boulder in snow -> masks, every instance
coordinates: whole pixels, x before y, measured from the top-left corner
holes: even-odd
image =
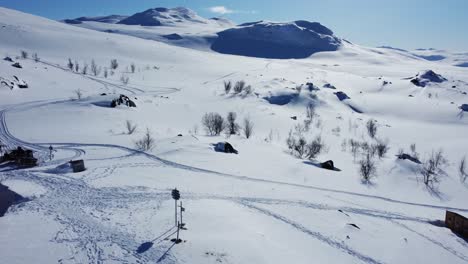
[[[443,75],[438,74],[431,70],[429,70],[418,74],[416,77],[411,79],[411,82],[415,85],[420,87],[424,87],[431,83],[441,83],[447,81],[447,79],[442,76]]]
[[[320,164],[322,168],[330,170],[335,170],[334,164],[332,160],[329,160]]]
[[[219,152],[230,153],[238,154],[238,151],[234,149],[232,145],[230,143],[226,142],[220,142],[216,144],[215,145],[215,151]]]
[[[350,99],[350,97],[345,93],[341,91],[336,92],[335,94],[341,102],[342,101],[348,99]]]
[[[12,67],[19,68],[21,69],[22,67],[19,62],[15,62],[17,63],[12,64]]]

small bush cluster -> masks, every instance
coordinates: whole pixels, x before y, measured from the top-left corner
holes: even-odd
[[[443,168],[447,163],[447,159],[444,157],[442,149],[437,151],[432,151],[428,158],[422,162],[420,172],[423,177],[423,181],[426,186],[435,190],[436,184],[440,182],[440,176],[443,175]]]
[[[234,84],[230,81],[224,81],[224,90],[226,95],[230,93],[231,89],[233,91],[234,95],[240,95],[247,96],[253,93],[253,87],[252,89],[251,85],[247,85],[245,81],[241,80],[242,81],[238,81],[233,85]]]
[[[286,140],[287,146],[291,154],[299,158],[314,159],[325,150],[326,146],[320,135],[309,141],[307,141],[304,135],[301,126],[296,126],[295,131],[291,130],[290,131]]]
[[[208,135],[212,136],[216,136],[220,135],[224,130],[228,136],[236,134],[240,132],[247,138],[251,137],[253,133],[254,124],[252,120],[248,117],[244,118],[243,122],[241,127],[236,121],[238,115],[234,112],[229,112],[227,116],[226,121],[219,113],[213,112],[204,114],[202,121],[202,126],[206,131]]]
[[[226,125],[226,123],[224,119],[220,114],[213,112],[209,113],[207,113],[203,116],[202,120],[202,124],[206,131],[210,136],[218,136],[225,129]]]
[[[138,150],[143,151],[148,151],[152,150],[155,146],[155,141],[151,134],[150,129],[149,131],[148,127],[143,137],[139,140],[135,142],[135,146]]]

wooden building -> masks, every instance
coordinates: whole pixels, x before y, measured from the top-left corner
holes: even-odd
[[[459,234],[461,236],[466,239],[468,239],[468,219],[465,217],[459,214],[450,211],[446,211],[445,225],[455,233]]]

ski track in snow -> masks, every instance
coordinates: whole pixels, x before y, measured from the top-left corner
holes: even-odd
[[[240,204],[244,205],[244,206],[271,217],[284,223],[289,225],[294,228],[302,232],[315,238],[328,245],[359,259],[360,260],[365,263],[379,264],[384,263],[370,257],[356,251],[351,248],[344,243],[335,240],[322,234],[321,232],[313,231],[305,227],[298,223],[283,216],[275,213],[269,210],[267,210],[245,202],[241,202]]]
[[[138,155],[146,158],[151,161],[147,163],[126,163],[95,168],[86,172],[82,179],[71,178],[65,174],[51,175],[37,169],[21,170],[0,173],[2,181],[8,179],[17,179],[32,182],[42,186],[49,190],[46,194],[31,201],[12,208],[11,211],[30,210],[43,212],[54,217],[64,228],[55,235],[53,241],[66,244],[70,249],[71,254],[70,258],[60,260],[59,263],[102,263],[108,260],[126,263],[144,263],[158,261],[165,263],[176,263],[175,259],[169,252],[173,245],[162,245],[163,240],[157,240],[158,245],[142,255],[135,252],[140,243],[134,236],[124,230],[104,224],[106,220],[88,212],[102,212],[116,208],[127,208],[131,205],[152,201],[164,201],[170,199],[167,190],[152,190],[137,187],[115,188],[106,187],[94,189],[88,182],[111,176],[114,171],[121,168],[142,167],[157,167],[164,166],[239,180],[275,185],[377,200],[385,202],[411,206],[468,212],[467,208],[455,208],[426,204],[406,202],[385,197],[286,182],[276,181],[228,174],[182,164],[163,159],[154,155],[123,146],[108,144],[50,142],[44,143],[30,143],[17,138],[8,131],[7,120],[7,112],[27,110],[47,105],[67,103],[71,100],[40,101],[10,106],[0,110],[0,141],[9,148],[24,146],[37,152],[41,163],[39,168],[60,164],[85,155],[87,146],[122,150],[129,154],[107,158],[101,160],[118,159],[122,160]],[[421,236],[463,260],[468,260],[465,255],[441,244],[401,223],[400,221],[411,221],[428,224],[429,219],[407,216],[392,212],[354,207],[338,207],[304,201],[297,201],[252,197],[230,197],[187,194],[187,199],[211,199],[232,201],[254,211],[273,218],[334,248],[352,256],[366,263],[382,263],[382,262],[356,251],[345,244],[326,236],[319,232],[311,230],[292,220],[266,209],[259,207],[253,204],[275,204],[290,205],[321,210],[340,210],[344,212],[385,219]],[[137,87],[123,86],[96,78],[79,74],[83,77],[101,84],[107,92],[111,87],[135,94],[144,93],[144,90]],[[55,145],[60,150],[71,152],[71,157],[46,162],[49,145]],[[103,251],[104,245],[111,246],[116,244],[124,253],[119,257]],[[154,87],[154,90],[146,93],[165,94],[177,92],[178,88]],[[61,66],[45,62],[41,63],[72,73]],[[213,81],[224,79],[237,73],[233,72]]]

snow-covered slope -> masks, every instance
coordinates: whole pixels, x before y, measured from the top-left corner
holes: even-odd
[[[443,63],[459,67],[468,67],[468,52],[455,52],[444,50],[440,50],[429,48],[431,49],[418,49],[410,51],[389,47],[383,47],[383,48],[396,50],[400,52],[410,54],[432,62]]]
[[[222,53],[255,57],[284,59],[295,58],[305,58],[317,52],[330,51],[335,51],[341,46],[341,40],[334,36],[332,31],[318,23],[305,21],[297,21],[290,23],[277,23],[261,21],[258,22],[242,24],[235,28],[229,29],[218,33],[218,37],[212,45],[212,50]]]
[[[285,60],[253,58],[198,51],[120,34],[111,34],[64,24],[0,7],[0,54],[20,63],[22,68],[12,67],[13,62],[0,60],[0,78],[14,82],[16,76],[30,85],[27,89],[0,87],[0,141],[10,149],[20,145],[33,150],[40,161],[39,167],[19,169],[0,163],[0,182],[28,198],[29,202],[12,206],[0,222],[0,263],[285,263],[466,263],[468,243],[441,225],[447,209],[467,215],[468,186],[459,180],[458,162],[467,152],[468,119],[459,107],[468,103],[468,71],[464,68],[431,62],[393,50],[364,47],[344,41],[336,52],[317,52],[307,59]],[[208,136],[200,122],[206,112],[217,112],[224,116],[231,111],[236,112],[239,125],[248,117],[254,124],[253,136],[248,139],[243,135]],[[422,162],[441,147],[448,162],[440,172],[440,182],[429,189],[423,182],[420,164],[395,158],[401,148],[409,154],[412,143]],[[386,140],[390,149],[383,158],[375,157],[376,173],[370,184],[362,184],[358,163],[366,156],[362,150],[353,154],[349,139],[372,144]],[[292,156],[285,143],[290,130],[301,133],[308,142],[320,135],[327,148],[312,160]],[[185,211],[183,219],[187,228],[179,233],[184,242],[176,245],[169,240],[175,236],[174,203],[169,193],[175,187],[180,190]],[[429,68],[447,80],[419,87],[410,82],[413,77]],[[253,88],[252,94],[225,92],[223,82],[243,80]],[[156,146],[145,152],[136,149],[135,142],[144,137],[148,128]],[[215,152],[213,144],[228,141],[239,151],[238,155]],[[72,174],[67,164],[70,159],[84,159],[87,171]],[[136,103],[136,108],[109,104],[123,93]],[[375,140],[367,134],[366,124],[369,119],[377,119],[377,134]],[[83,66],[94,61],[101,71],[95,76],[90,69],[84,75]],[[323,170],[318,163],[332,159],[338,170]],[[79,72],[67,68],[68,58],[79,63]],[[313,120],[305,113],[308,104],[315,104]],[[138,126],[133,134],[127,133],[126,120]],[[113,71],[109,68],[112,58],[120,64]],[[22,49],[30,54],[28,59],[19,58]],[[56,150],[50,160],[49,145]],[[31,57],[35,52],[40,59],[37,63]],[[113,27],[144,27],[107,24]]]

